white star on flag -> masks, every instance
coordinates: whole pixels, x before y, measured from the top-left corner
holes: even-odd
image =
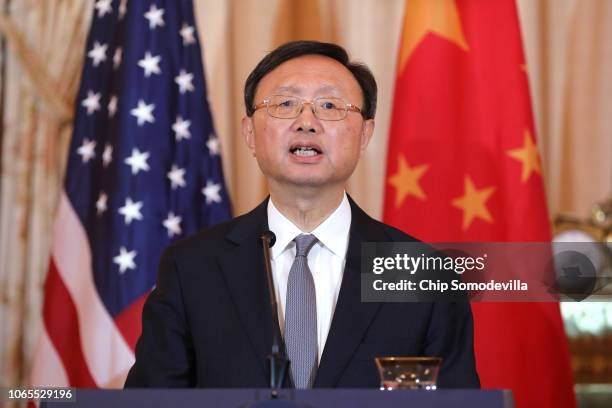
[[[115,114],[117,109],[117,105],[118,99],[116,95],[112,95],[107,106],[108,112],[109,117],[112,118]]]
[[[179,141],[182,139],[189,139],[191,135],[189,129],[191,122],[190,120],[183,120],[181,116],[177,116],[176,120],[172,126],[172,129],[175,133],[176,140]]]
[[[87,97],[82,101],[81,106],[85,107],[87,110],[87,114],[90,115],[94,112],[100,109],[100,102],[101,94],[99,93],[95,93],[89,89]]]
[[[190,44],[194,44],[195,40],[194,35],[195,31],[194,27],[187,24],[188,23],[183,23],[182,27],[180,31],[180,37],[181,35],[183,41],[183,45],[186,46]]]
[[[95,149],[96,143],[94,140],[90,140],[86,138],[83,141],[82,145],[77,149],[77,154],[81,155],[83,164],[84,163],[86,163],[91,159],[95,157]]]
[[[103,161],[103,166],[106,168],[112,161],[112,157],[113,149],[112,145],[106,143],[103,153],[102,157]]]
[[[112,12],[112,5],[111,7],[112,0],[99,0],[95,3],[95,7],[97,10],[97,17],[100,18],[104,17],[104,15],[109,14]]]
[[[155,104],[146,104],[141,98],[138,102],[138,106],[129,112],[138,119],[138,126],[142,126],[145,122],[154,123],[154,117],[152,113],[155,107]]]
[[[144,58],[138,61],[138,66],[142,67],[144,70],[145,77],[150,77],[151,73],[160,74],[161,70],[159,66],[159,63],[161,59],[161,56],[153,56],[148,50],[145,54]]]
[[[140,211],[144,203],[140,202],[134,202],[128,197],[126,201],[124,206],[119,208],[118,212],[125,217],[124,221],[128,226],[134,219],[138,220],[142,220],[142,215]]]
[[[137,148],[133,148],[131,157],[126,158],[124,162],[130,166],[131,166],[131,171],[133,175],[137,174],[141,170],[147,171],[150,169],[147,160],[150,155],[148,152],[140,152]]]
[[[122,246],[120,249],[120,254],[114,257],[113,262],[119,266],[119,270],[121,274],[125,273],[129,269],[135,269],[136,267],[134,259],[138,253],[134,250],[128,252],[126,248]]]
[[[214,182],[208,179],[206,186],[202,190],[202,192],[206,198],[206,204],[209,204],[213,202],[218,203],[222,202],[220,194],[221,185]]]
[[[175,77],[175,81],[179,87],[179,92],[182,94],[188,91],[193,91],[194,87],[192,82],[194,77],[192,73],[189,73],[182,69],[181,68],[179,75]]]
[[[171,187],[173,190],[179,187],[184,187],[186,184],[184,177],[185,175],[185,169],[180,168],[176,165],[172,165],[171,170],[167,174],[168,179],[170,179],[171,183]]]
[[[121,64],[122,56],[122,49],[121,47],[117,47],[113,55],[113,68],[116,69]]]
[[[97,67],[101,62],[106,60],[106,51],[109,45],[105,44],[101,44],[97,41],[95,41],[92,49],[88,52],[87,56],[93,60],[93,67]]]
[[[218,155],[219,153],[220,146],[219,141],[219,139],[212,134],[211,134],[209,138],[206,143],[207,148],[208,148],[211,155]]]
[[[176,215],[172,212],[169,212],[167,219],[163,220],[163,225],[168,231],[168,235],[170,238],[176,235],[180,235],[182,232],[180,225],[182,218]]]
[[[165,13],[164,9],[158,9],[156,5],[151,5],[149,11],[144,14],[145,18],[149,21],[149,28],[154,29],[158,26],[164,26],[163,14]]]
[[[99,195],[98,199],[96,202],[96,207],[98,216],[102,215],[107,209],[107,205],[108,195],[103,192],[102,191]]]

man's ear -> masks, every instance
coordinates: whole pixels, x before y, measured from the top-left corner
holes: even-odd
[[[247,146],[251,151],[254,157],[255,155],[255,140],[253,128],[253,122],[252,117],[245,116],[242,120],[241,125],[242,134],[244,138],[245,142]]]
[[[374,119],[369,119],[364,121],[362,130],[360,143],[361,145],[361,153],[363,153],[368,145],[372,137],[375,125]]]

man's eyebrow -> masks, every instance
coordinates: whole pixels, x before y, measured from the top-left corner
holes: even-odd
[[[337,87],[336,87],[332,85],[324,85],[319,88],[318,87],[318,92],[336,92],[338,91]]]
[[[300,93],[300,91],[297,87],[291,86],[281,86],[275,89],[276,94],[277,93],[282,92],[296,93]]]
[[[293,86],[290,85],[286,86],[282,86],[275,88],[274,93],[281,93],[286,92],[299,95],[303,92],[300,88]],[[326,93],[328,92],[337,93],[338,89],[334,85],[324,84],[317,89],[317,93]]]

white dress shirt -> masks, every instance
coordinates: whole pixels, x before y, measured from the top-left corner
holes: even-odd
[[[318,240],[308,254],[308,264],[313,277],[316,294],[318,361],[321,357],[331,324],[340,288],[346,260],[351,220],[351,208],[345,193],[340,205],[333,213],[311,232]],[[278,313],[279,323],[281,331],[284,335],[284,321],[288,276],[296,254],[295,244],[293,240],[296,236],[307,233],[302,231],[278,210],[270,198],[267,209],[269,229],[276,235],[276,241],[271,250],[271,263],[277,301],[279,306]]]

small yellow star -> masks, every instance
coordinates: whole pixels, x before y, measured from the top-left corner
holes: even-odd
[[[495,190],[495,187],[489,187],[478,190],[475,187],[473,182],[469,176],[466,176],[464,186],[464,196],[452,200],[452,205],[463,210],[463,221],[462,230],[467,230],[475,218],[479,218],[487,222],[492,223],[493,219],[486,206],[486,202]]]
[[[468,51],[468,46],[462,31],[461,23],[455,0],[407,0],[405,8],[405,17],[403,25],[402,42],[399,59],[398,72],[402,72],[408,59],[416,47],[422,39],[428,32],[432,32],[455,43],[464,50]]]
[[[389,177],[388,181],[396,190],[395,207],[399,208],[403,202],[407,195],[411,195],[421,200],[425,200],[426,196],[423,190],[419,184],[419,180],[428,169],[429,166],[426,164],[410,167],[403,155],[398,155],[398,168],[397,173]]]
[[[508,155],[522,163],[522,168],[521,181],[525,182],[529,179],[530,175],[534,172],[541,174],[541,170],[539,156],[537,147],[532,138],[530,131],[527,128],[524,133],[524,138],[523,147],[507,151]]]

